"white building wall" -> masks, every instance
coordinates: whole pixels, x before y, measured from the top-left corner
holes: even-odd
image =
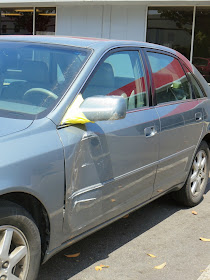
[[[146,21],[147,7],[142,5],[134,6],[125,6],[121,5],[123,6],[112,6],[111,9],[111,15],[110,34],[110,38],[128,40],[134,40],[145,41]]]
[[[61,35],[82,36],[97,37],[101,37],[102,33],[102,15],[103,7],[101,6],[61,6],[63,7],[57,6],[57,18],[56,35]]]
[[[77,6],[57,6],[57,20],[56,35],[86,36],[87,37],[110,38],[116,39],[135,40],[145,41],[147,7],[143,5],[90,5],[86,6],[82,5]]]

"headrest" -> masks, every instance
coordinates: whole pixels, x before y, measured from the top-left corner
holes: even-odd
[[[49,74],[47,64],[41,61],[23,61],[22,66],[23,79],[29,82],[40,83],[48,83],[49,81]]]
[[[101,64],[97,71],[90,82],[91,86],[97,86],[109,88],[113,88],[114,86],[114,74],[112,66],[108,63],[105,63]]]

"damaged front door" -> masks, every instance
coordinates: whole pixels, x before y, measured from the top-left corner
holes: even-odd
[[[103,181],[101,177],[104,169],[104,158],[106,154],[103,149],[101,142],[96,134],[86,130],[85,125],[73,125],[75,126],[66,127],[59,130],[58,131],[64,147],[66,182],[66,216],[65,214],[66,219],[64,225],[64,231],[70,234],[69,239],[80,233],[81,229],[85,231],[96,225],[102,214],[101,208],[102,184]]]
[[[65,217],[64,228],[69,234],[71,238],[103,223],[143,203],[151,198],[156,173],[158,157],[159,132],[160,128],[158,115],[154,108],[150,107],[143,64],[138,50],[132,49],[122,49],[112,51],[104,56],[85,85],[81,92],[83,99],[99,95],[116,95],[125,98],[127,105],[127,114],[125,119],[102,121],[97,121],[94,123],[87,123],[83,125],[73,125],[58,130],[64,147],[65,157],[66,183],[66,213]]]

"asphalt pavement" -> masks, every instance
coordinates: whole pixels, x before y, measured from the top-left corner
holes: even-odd
[[[145,280],[198,280],[210,280],[210,242],[201,241],[199,237],[210,239],[210,180],[203,200],[198,206],[192,208],[188,208],[178,205],[169,194],[151,203],[129,215],[129,216],[118,221],[64,250],[52,258],[40,268],[39,280]],[[64,255],[70,255],[80,253],[79,257],[69,258]],[[105,265],[102,270],[96,271],[95,266]],[[154,266],[165,265],[162,269],[155,269]],[[147,254],[153,254],[156,257],[152,257]]]

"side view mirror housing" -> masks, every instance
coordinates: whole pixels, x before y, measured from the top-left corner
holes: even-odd
[[[125,118],[126,114],[126,102],[124,98],[120,96],[96,96],[83,99],[81,94],[79,94],[74,101],[65,114],[61,124],[84,124],[90,122],[100,121],[117,120]]]
[[[124,98],[120,96],[93,96],[95,97],[90,97],[84,100],[84,102],[80,105],[80,109],[87,119],[93,122],[97,121],[116,120],[117,120],[125,118],[126,114],[126,103]]]

